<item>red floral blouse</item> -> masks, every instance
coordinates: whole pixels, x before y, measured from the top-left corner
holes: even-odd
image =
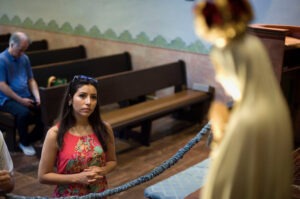
[[[85,169],[91,166],[105,166],[106,160],[106,156],[100,143],[97,138],[95,134],[84,136],[77,136],[73,135],[69,132],[67,132],[64,137],[64,143],[62,149],[58,152],[56,165],[57,167],[57,173],[62,174],[72,174],[81,172]],[[57,185],[53,193],[53,197],[72,196],[80,196],[85,195],[91,193],[95,193],[104,191],[107,187],[107,181],[105,176],[100,183],[95,184],[91,185],[77,184],[67,184]]]

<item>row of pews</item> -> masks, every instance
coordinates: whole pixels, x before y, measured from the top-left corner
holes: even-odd
[[[101,96],[101,107],[105,110],[101,114],[102,118],[111,124],[117,135],[123,134],[130,132],[129,136],[135,139],[143,145],[150,145],[151,131],[152,121],[161,117],[168,115],[174,115],[174,118],[188,120],[194,122],[200,122],[205,116],[214,94],[214,89],[209,87],[203,91],[187,89],[186,67],[184,61],[178,60],[170,63],[154,66],[144,69],[134,70],[132,66],[131,55],[127,52],[106,56],[101,56],[93,58],[87,58],[85,46],[79,46],[57,49],[45,49],[33,50],[27,53],[31,61],[34,76],[39,86],[41,102],[42,119],[45,125],[45,133],[53,124],[57,116],[60,108],[60,104],[68,82],[76,75],[80,74],[90,76],[96,78],[99,83],[99,92]],[[10,152],[17,149],[17,137],[14,116],[8,113],[0,112],[0,128],[3,133]],[[153,97],[153,93],[164,88],[171,88],[172,92],[163,97]],[[60,85],[49,86],[48,78],[52,76],[66,80]],[[141,127],[141,132],[133,133],[130,129],[136,127]],[[114,107],[107,109],[110,105]]]

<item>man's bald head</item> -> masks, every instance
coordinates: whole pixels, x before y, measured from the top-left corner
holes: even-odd
[[[17,58],[21,56],[26,50],[30,44],[31,42],[31,41],[29,37],[26,33],[22,32],[14,32],[11,36],[9,40],[9,50],[8,50],[11,55]]]

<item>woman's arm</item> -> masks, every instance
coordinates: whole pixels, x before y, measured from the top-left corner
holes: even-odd
[[[73,183],[90,184],[93,180],[91,182],[89,181],[95,177],[96,173],[91,171],[89,171],[73,174],[59,174],[54,171],[54,168],[57,156],[58,149],[57,142],[57,136],[58,130],[57,126],[54,126],[48,131],[44,142],[40,161],[38,171],[38,178],[40,183],[45,184],[68,184]]]
[[[114,134],[111,126],[109,125],[111,124],[106,123],[106,124],[108,131],[109,134],[107,144],[107,158],[106,169],[106,174],[112,171],[117,165],[117,161],[115,147],[115,143]]]

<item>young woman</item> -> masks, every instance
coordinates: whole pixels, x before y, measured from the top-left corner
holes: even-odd
[[[105,175],[112,171],[116,167],[116,163],[115,145],[113,131],[109,124],[103,122],[100,116],[99,99],[99,95],[97,85],[97,80],[83,75],[78,75],[70,82],[64,97],[59,119],[56,125],[48,130],[44,143],[38,173],[39,182],[46,184],[52,184],[56,185],[53,195],[54,197],[71,196],[76,196],[85,195],[89,193],[102,192],[107,188],[107,181]]]

